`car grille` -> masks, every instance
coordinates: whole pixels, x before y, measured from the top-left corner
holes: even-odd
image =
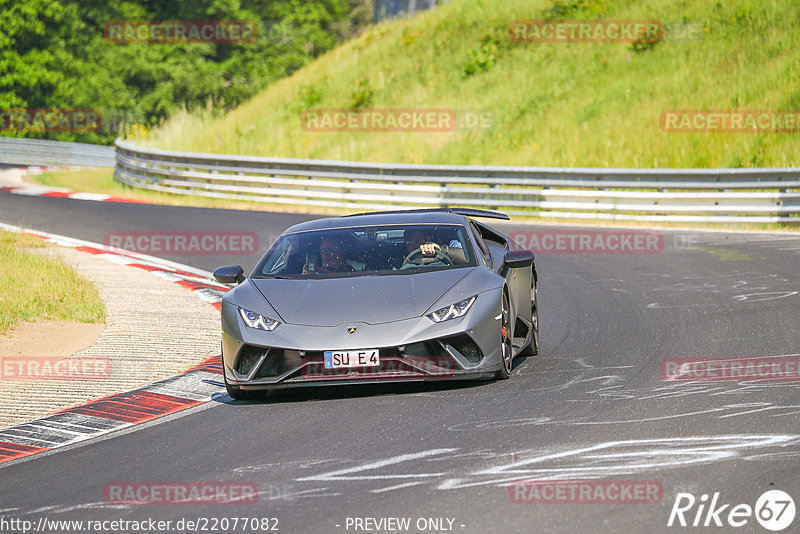
[[[261,358],[265,352],[269,352],[270,349],[266,349],[262,347],[258,347],[246,345],[241,348],[238,354],[234,368],[237,373],[244,375],[248,375]]]
[[[472,363],[478,363],[483,356],[477,345],[466,333],[453,337],[410,344],[405,346],[384,347],[379,349],[380,365],[376,367],[329,369],[324,368],[324,351],[304,351],[259,347],[245,345],[240,350],[235,369],[242,374],[249,374],[263,354],[267,353],[263,362],[253,375],[253,379],[276,378],[296,369],[284,382],[300,382],[316,380],[357,379],[400,377],[415,378],[445,378],[459,372],[462,368],[446,349],[445,344],[450,346]]]
[[[483,355],[479,347],[468,334],[461,334],[443,339],[442,342],[449,345],[469,361],[474,364],[478,363],[483,359]]]

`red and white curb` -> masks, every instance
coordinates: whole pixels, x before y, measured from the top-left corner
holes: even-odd
[[[27,196],[36,196],[58,198],[66,198],[78,200],[101,201],[124,203],[131,203],[148,204],[151,202],[132,199],[105,194],[93,193],[74,192],[66,190],[34,186],[2,186],[0,190],[8,193]]]
[[[184,372],[128,392],[112,395],[31,421],[0,430],[0,464],[6,462],[93,438],[208,402],[223,389],[221,378],[221,355],[210,358]],[[0,228],[41,238],[49,242],[93,254],[118,264],[139,268],[192,290],[198,297],[220,310],[222,294],[229,288],[212,280],[211,273],[166,260],[85,241],[0,223]]]
[[[28,165],[13,165],[9,168],[24,171],[28,174],[37,175],[49,171],[66,171],[81,170],[85,168],[80,166],[50,166]]]

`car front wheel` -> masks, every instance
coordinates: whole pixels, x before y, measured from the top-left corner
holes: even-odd
[[[510,377],[513,361],[513,349],[512,340],[513,334],[511,316],[511,312],[507,295],[504,290],[502,297],[501,324],[501,367],[495,374],[496,379],[500,380],[504,380]]]
[[[223,378],[226,390],[228,394],[232,399],[237,400],[248,400],[254,397],[253,393],[244,390],[237,386],[228,383],[226,378],[224,368],[223,370]]]

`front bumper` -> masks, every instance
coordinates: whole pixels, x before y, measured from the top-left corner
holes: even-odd
[[[475,379],[490,379],[501,366],[499,292],[488,291],[480,294],[467,316],[436,324],[425,316],[383,324],[348,323],[327,327],[284,324],[270,332],[245,327],[238,314],[236,304],[223,302],[222,317],[223,366],[227,382],[245,390],[272,389],[309,385]],[[381,366],[343,369],[325,369],[323,352],[329,350],[356,350],[379,348]],[[348,333],[348,327],[357,327],[354,333]]]

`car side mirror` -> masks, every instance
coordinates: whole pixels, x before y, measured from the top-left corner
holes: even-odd
[[[219,267],[214,271],[213,276],[216,281],[225,284],[239,284],[245,280],[244,272],[242,267],[238,265],[234,266],[225,266]]]
[[[501,270],[501,274],[504,276],[509,269],[530,267],[534,261],[535,257],[533,252],[529,250],[510,250],[504,253],[503,264]]]

